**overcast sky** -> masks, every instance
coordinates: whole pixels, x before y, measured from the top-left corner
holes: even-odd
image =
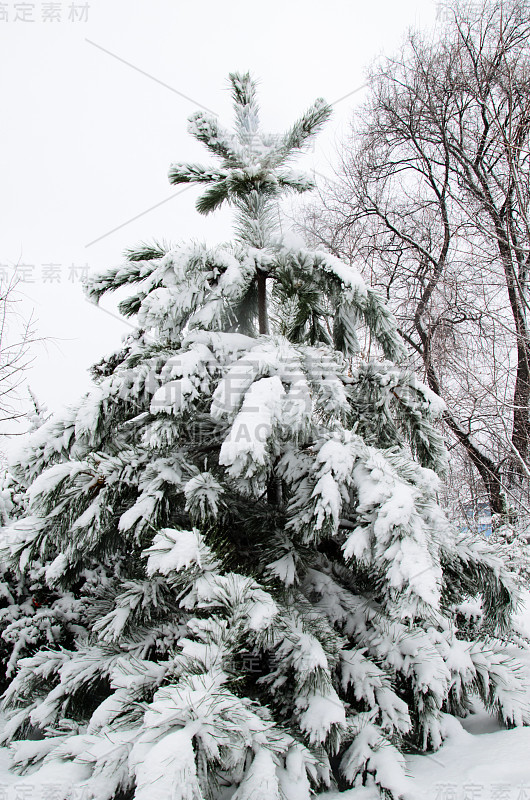
[[[249,70],[259,80],[263,127],[281,132],[319,95],[335,105],[333,118],[302,165],[329,173],[334,149],[363,94],[364,70],[377,54],[396,50],[407,27],[435,27],[445,0],[370,0],[362,3],[355,0],[273,0],[259,4],[237,0],[218,2],[95,0],[89,2],[0,1],[0,91],[2,114],[0,217],[0,270],[10,276],[18,265],[20,310],[35,317],[37,334],[47,343],[35,345],[29,383],[39,399],[54,410],[75,399],[90,386],[87,366],[118,347],[128,325],[112,316],[113,303],[105,300],[101,310],[85,302],[81,287],[82,274],[119,263],[124,249],[154,237],[175,242],[195,238],[217,241],[230,239],[230,215],[225,211],[204,219],[193,209],[198,190],[171,187],[166,179],[171,161],[208,160],[209,156],[186,132],[187,117],[199,106],[217,113],[227,126],[232,122],[227,81],[228,72]]]

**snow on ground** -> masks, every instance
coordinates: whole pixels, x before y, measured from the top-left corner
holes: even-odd
[[[412,777],[414,800],[530,800],[530,728],[490,731],[496,724],[484,712],[463,722],[468,731],[455,719],[448,740],[439,751],[431,755],[414,756],[407,759]]]
[[[411,780],[411,793],[406,800],[530,800],[530,728],[520,728],[512,730],[500,730],[496,722],[484,711],[480,711],[461,723],[454,718],[451,725],[450,735],[440,750],[431,755],[407,756],[407,763]],[[378,800],[376,792],[366,789],[355,789],[343,793],[329,792],[319,796],[319,800]]]
[[[483,711],[478,712],[461,723],[455,719],[451,722],[449,736],[442,748],[432,755],[419,755],[406,757],[411,779],[411,793],[406,800],[530,800],[530,727],[511,730],[500,730],[496,722]],[[72,791],[71,786],[74,781],[83,778],[78,767],[51,762],[32,775],[18,776],[9,771],[9,751],[0,747],[0,800],[87,800],[81,788]],[[319,800],[378,800],[375,790],[362,788],[339,793],[330,791],[319,795]]]
[[[495,719],[478,707],[465,721],[448,717],[448,737],[441,749],[434,754],[407,756],[407,764],[411,782],[411,791],[406,800],[530,800],[530,727],[510,730],[501,729]],[[80,787],[72,790],[72,784],[86,777],[86,769],[79,765],[50,762],[33,774],[20,776],[14,774],[9,770],[10,756],[7,748],[0,748],[0,800],[86,800],[86,795]],[[378,800],[377,794],[373,789],[361,788],[340,793],[326,792],[319,795],[319,800]],[[530,592],[525,592],[522,605],[517,617],[518,631],[530,638]],[[524,651],[511,648],[512,652],[530,665],[530,650]]]

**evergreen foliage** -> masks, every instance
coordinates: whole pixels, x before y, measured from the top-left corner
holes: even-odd
[[[139,326],[119,351],[93,369],[96,387],[77,404],[39,426],[26,441],[12,470],[27,489],[24,514],[3,529],[2,541],[11,569],[22,579],[38,567],[50,596],[71,602],[72,618],[48,641],[35,640],[6,691],[4,705],[11,715],[4,733],[21,773],[45,761],[75,761],[88,797],[107,800],[129,797],[139,800],[307,800],[325,786],[376,785],[384,797],[401,798],[406,790],[403,751],[437,748],[444,738],[446,713],[466,714],[476,694],[508,725],[526,724],[530,718],[525,675],[506,651],[516,594],[512,575],[491,548],[452,529],[435,498],[445,454],[435,422],[444,409],[440,400],[397,362],[404,353],[392,315],[355,269],[322,251],[313,252],[279,235],[277,202],[285,192],[309,189],[312,183],[287,165],[329,117],[329,107],[320,100],[281,138],[260,132],[255,86],[249,75],[230,75],[236,122],[233,134],[200,111],[191,118],[190,131],[220,161],[220,167],[171,166],[170,181],[206,184],[197,209],[206,214],[227,201],[236,211],[236,238],[223,246],[147,244],[129,252],[124,264],[91,279],[86,292],[97,302],[104,294],[131,284],[134,293],[119,306]],[[482,598],[483,614],[462,633],[455,610],[471,598]],[[363,329],[380,345],[382,359],[363,364],[358,354]],[[23,741],[29,729],[41,731],[41,741]]]

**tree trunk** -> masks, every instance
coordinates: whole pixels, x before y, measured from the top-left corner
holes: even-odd
[[[264,272],[257,270],[258,307],[259,334],[268,334],[269,332],[267,308],[266,282],[268,276]]]
[[[257,269],[258,307],[258,313],[259,331],[260,335],[269,333],[266,287],[267,274]],[[281,483],[278,477],[275,476],[273,468],[269,477],[267,484],[267,500],[272,505],[279,506],[282,502],[282,494]]]
[[[469,435],[462,430],[447,411],[444,415],[444,420],[466,451],[470,460],[476,468],[484,484],[488,497],[491,514],[505,519],[508,512],[503,488],[503,484],[499,466],[477,448],[471,441]]]
[[[512,442],[523,462],[528,463],[529,453],[529,447],[530,367],[530,340],[523,303],[524,299],[519,296],[524,289],[520,286],[512,258],[511,250],[504,231],[500,217],[489,210],[495,225],[499,252],[503,265],[506,281],[508,296],[515,326],[517,353],[517,367],[514,390],[514,402],[512,436]],[[515,471],[520,474],[521,466],[517,461],[515,465]]]
[[[470,434],[465,432],[454,418],[448,409],[442,417],[459,442],[464,447],[470,460],[477,470],[484,484],[492,516],[496,515],[503,520],[507,514],[507,509],[500,467],[471,441]],[[423,345],[422,355],[425,367],[427,383],[433,392],[442,397],[442,390],[431,359],[430,342],[429,337],[422,327],[418,315],[416,315],[416,327]]]
[[[528,464],[529,426],[530,382],[528,343],[524,341],[518,341],[517,348],[517,370],[514,394],[514,410],[513,421],[512,442],[524,462]],[[520,464],[516,463],[516,468],[520,473]]]

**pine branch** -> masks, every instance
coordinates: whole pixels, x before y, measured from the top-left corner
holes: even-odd
[[[225,180],[227,175],[226,171],[209,168],[196,164],[172,164],[167,175],[171,184],[194,183],[212,183]]]
[[[226,201],[229,199],[229,194],[227,180],[222,180],[210,187],[205,193],[200,196],[196,202],[196,207],[198,212],[206,215],[216,210]]]
[[[281,146],[278,149],[278,156],[283,162],[294,150],[301,150],[308,142],[311,138],[317,134],[331,115],[332,111],[331,107],[321,98],[317,100],[291,128],[283,138]]]

